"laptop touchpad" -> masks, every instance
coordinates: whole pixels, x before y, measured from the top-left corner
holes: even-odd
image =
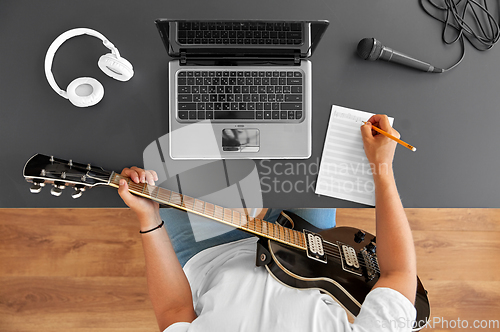
[[[260,148],[260,133],[258,129],[244,129],[240,128],[236,129],[232,128],[222,129],[222,145],[223,151],[228,152],[258,152]]]

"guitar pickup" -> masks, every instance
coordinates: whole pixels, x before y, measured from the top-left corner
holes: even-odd
[[[337,245],[339,249],[340,257],[342,262],[342,266],[343,270],[354,274],[362,277],[362,271],[360,263],[356,249],[349,245],[341,242],[337,240]]]
[[[322,237],[318,234],[309,231],[304,229],[304,234],[306,239],[307,249],[307,256],[312,259],[325,263],[327,263],[327,258],[323,246],[323,241]]]

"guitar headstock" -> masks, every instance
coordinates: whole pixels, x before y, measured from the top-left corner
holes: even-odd
[[[27,181],[33,183],[30,189],[31,193],[39,193],[46,184],[52,184],[51,194],[55,196],[60,196],[64,187],[74,187],[75,191],[71,194],[73,198],[79,198],[86,189],[99,185],[108,185],[112,172],[106,171],[100,167],[96,167],[89,164],[76,163],[71,160],[64,160],[40,154],[36,154],[27,161],[23,171],[23,175]]]

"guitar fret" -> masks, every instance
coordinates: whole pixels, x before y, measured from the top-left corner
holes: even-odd
[[[179,207],[181,206],[182,202],[182,195],[178,193],[172,191],[170,199],[170,203]]]
[[[209,216],[210,217],[215,217],[215,208],[214,204],[209,203],[205,203],[205,215]]]
[[[159,190],[159,187],[152,187],[154,188],[151,194],[150,193],[150,197],[152,197],[157,198]]]
[[[165,198],[165,201],[168,203],[172,202],[171,201],[173,192],[169,190],[163,189],[162,192],[162,197],[164,194]]]
[[[227,208],[223,208],[223,217],[224,221],[228,222],[232,224],[232,215],[231,210]]]
[[[241,226],[241,213],[238,212],[233,210],[233,224],[239,226]]]
[[[196,213],[197,212],[201,214],[204,214],[204,201],[203,201],[196,199],[194,201],[194,205],[193,209]]]
[[[183,195],[183,202],[182,206],[186,208],[187,210],[191,210],[191,212],[194,208],[194,205],[195,199],[192,197],[185,195]]]
[[[221,221],[223,221],[223,208],[219,206],[215,205],[214,208],[214,218],[216,218]]]
[[[241,213],[240,212],[239,225],[241,228],[243,224],[244,225],[246,219],[244,219],[244,217],[245,215]]]

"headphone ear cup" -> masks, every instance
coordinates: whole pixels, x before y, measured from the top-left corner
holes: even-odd
[[[134,74],[133,67],[131,63],[125,59],[121,57],[116,57],[113,53],[109,53],[100,57],[98,64],[99,68],[105,73],[109,76],[117,80],[122,81],[127,81],[132,78]]]
[[[72,104],[78,107],[87,107],[92,106],[96,104],[103,98],[104,94],[104,89],[101,83],[94,78],[86,77],[82,77],[74,80],[69,84],[66,92],[69,100]]]

